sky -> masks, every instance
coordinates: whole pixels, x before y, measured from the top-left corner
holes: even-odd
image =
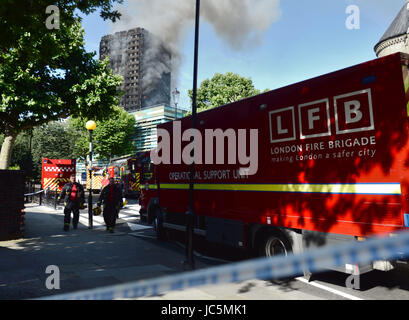
[[[198,87],[203,80],[212,78],[215,73],[232,72],[251,79],[257,89],[275,89],[377,58],[373,49],[406,1],[402,0],[237,0],[201,0],[201,12],[199,36]],[[188,20],[178,45],[181,58],[175,85],[181,93],[178,107],[191,109],[191,102],[187,92],[193,88],[194,23]],[[97,12],[83,17],[83,25],[85,32],[85,44],[87,51],[99,52],[99,43],[102,36],[121,30],[123,22],[115,24],[102,20]],[[127,26],[148,28],[154,19],[166,20],[162,13],[155,12],[155,6],[144,7],[142,12],[127,2],[144,2],[144,0],[124,0],[124,18],[127,22]],[[257,19],[256,14],[260,14],[260,22],[265,23],[257,32],[257,37],[242,41],[239,46],[229,40],[221,28],[230,26],[238,29],[246,23],[246,16]],[[359,26],[355,23],[358,29],[347,28],[346,22],[351,13],[345,12],[350,5],[355,5],[359,10]],[[223,13],[220,18],[225,20],[232,19],[232,23],[228,26],[212,21],[211,11],[206,9],[207,3],[213,3],[213,8]],[[162,8],[165,2],[169,4],[168,11],[174,13],[178,11],[176,2],[196,2],[192,0],[149,0],[152,4],[156,1]],[[243,2],[254,4],[241,13],[235,3]],[[179,10],[179,20],[183,20],[183,10]],[[275,8],[265,2],[275,2]],[[137,19],[141,15],[151,20]],[[258,28],[254,23],[248,27]],[[251,13],[252,7],[256,13]],[[228,8],[231,3],[234,7]]]

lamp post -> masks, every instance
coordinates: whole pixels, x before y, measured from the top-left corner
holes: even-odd
[[[93,227],[92,205],[92,154],[93,150],[92,145],[92,137],[93,131],[96,127],[96,123],[91,120],[86,123],[86,128],[89,132],[89,153],[90,157],[89,166],[89,177],[90,181],[89,186],[88,206],[88,210],[89,224],[88,229],[92,229]]]
[[[31,189],[32,173],[32,143],[33,133],[33,129],[32,127],[29,131],[30,135],[29,142],[29,170],[28,168],[29,175],[28,173],[29,179],[29,184]]]
[[[189,197],[189,209],[186,215],[186,261],[184,262],[184,266],[186,270],[191,270],[195,268],[193,254],[193,227],[195,214],[194,211],[194,177],[195,171],[194,162],[191,163],[190,170]],[[192,106],[192,128],[195,129],[196,127],[196,113],[197,105],[196,107],[197,93],[197,81],[198,59],[199,31],[200,5],[200,0],[196,0],[195,32],[194,58],[193,83]]]
[[[177,107],[179,99],[180,93],[177,89],[176,87],[175,90],[172,92],[173,100],[175,104],[175,119],[177,119]]]

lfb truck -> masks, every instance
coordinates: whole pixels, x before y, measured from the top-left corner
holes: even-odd
[[[189,209],[190,162],[194,159],[194,232],[210,241],[252,250],[266,256],[303,252],[309,248],[343,241],[363,241],[369,237],[388,236],[409,228],[409,90],[408,55],[394,54],[268,92],[197,114],[197,130],[189,130],[193,120],[189,117],[158,125],[158,147],[152,158],[157,165],[152,169],[153,176],[144,188],[141,203],[149,221],[154,221],[159,238],[163,237],[167,229],[185,231],[186,213]],[[377,261],[369,265],[356,265],[352,262],[335,270],[357,275],[374,269],[387,270],[394,266],[388,261]]]
[[[63,186],[70,181],[70,176],[76,173],[76,159],[54,159],[42,158],[42,179],[41,181],[42,185],[42,189],[46,190],[48,189],[52,191],[58,190],[59,193],[62,190]]]
[[[115,159],[113,159],[108,167],[108,173],[109,177],[120,179],[121,183],[123,187],[123,195],[126,197],[131,197],[135,198],[139,197],[140,193],[141,174],[144,160],[147,156],[149,162],[149,152],[139,152],[132,155],[130,155]]]

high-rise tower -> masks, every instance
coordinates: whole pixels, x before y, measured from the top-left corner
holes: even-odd
[[[108,56],[111,68],[115,73],[123,76],[123,83],[120,89],[125,92],[120,101],[120,106],[129,112],[133,112],[163,104],[170,105],[171,60],[171,55],[157,38],[146,30],[142,28],[136,28],[124,31],[102,37],[100,44],[100,59],[102,60]]]

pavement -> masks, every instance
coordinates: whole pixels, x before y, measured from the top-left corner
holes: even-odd
[[[185,249],[173,242],[163,242],[157,240],[151,226],[141,224],[139,220],[138,205],[129,203],[120,213],[115,232],[112,234],[106,231],[102,216],[93,217],[93,229],[88,229],[88,215],[86,210],[81,211],[78,230],[63,231],[63,208],[54,209],[49,207],[26,203],[25,216],[25,231],[23,239],[0,242],[0,299],[30,299],[124,283],[183,272],[182,262],[185,258]],[[303,284],[299,282],[284,285],[277,282],[254,280],[237,283],[211,286],[169,292],[158,296],[139,299],[143,300],[307,300],[326,299],[318,289],[305,292],[302,288]],[[57,266],[60,272],[60,280],[59,289],[48,289],[46,284],[51,272],[46,272],[48,266]],[[224,263],[214,259],[202,257],[195,259],[196,269],[206,268]]]

